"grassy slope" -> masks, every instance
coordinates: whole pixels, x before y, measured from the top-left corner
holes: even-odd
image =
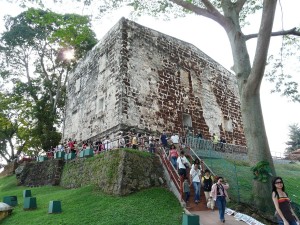
[[[162,188],[155,188],[144,190],[134,194],[124,197],[109,196],[102,193],[89,186],[77,189],[66,190],[60,187],[44,186],[46,187],[31,188],[32,196],[37,198],[37,209],[30,211],[23,211],[23,199],[22,194],[24,190],[29,188],[19,187],[15,185],[16,181],[15,176],[0,178],[0,197],[11,195],[16,195],[18,198],[18,204],[13,211],[13,215],[5,219],[1,224],[12,224],[17,225],[40,224],[47,225],[45,224],[88,225],[94,224],[101,225],[148,225],[172,225],[181,224],[182,209],[178,201],[171,192]],[[59,214],[48,214],[48,206],[51,200],[61,200],[63,213]]]
[[[251,203],[252,183],[253,176],[249,165],[243,161],[234,161],[222,159],[206,159],[205,161],[212,169],[217,175],[226,177],[225,178],[229,181],[230,187],[229,191],[232,197],[238,197],[237,187],[239,186],[240,197],[242,202],[249,202]],[[286,190],[288,193],[290,198],[296,203],[300,204],[300,197],[299,192],[300,186],[300,182],[299,178],[300,174],[300,164],[299,163],[295,164],[275,164],[275,167],[277,175],[282,177],[284,181]],[[236,182],[236,178],[238,178],[238,185]],[[236,167],[233,167],[235,163]]]

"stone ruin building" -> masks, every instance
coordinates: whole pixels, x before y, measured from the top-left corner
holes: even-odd
[[[122,18],[87,55],[78,65],[69,77],[67,92],[67,100],[63,134],[64,139],[70,138],[78,140],[82,140],[102,138],[108,134],[112,139],[121,131],[127,131],[134,128],[136,132],[160,132],[164,130],[171,132],[175,131],[182,134],[188,129],[195,133],[201,132],[204,138],[209,139],[213,133],[224,136],[229,144],[245,145],[245,139],[243,129],[238,92],[235,76],[193,45],[138,24],[132,21]]]

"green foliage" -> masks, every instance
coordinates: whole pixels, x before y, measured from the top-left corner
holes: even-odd
[[[289,71],[290,67],[287,66],[287,64],[291,65],[292,64],[298,64],[299,60],[300,45],[300,41],[299,37],[291,36],[292,35],[287,35],[282,37],[282,45],[277,54],[275,55],[270,55],[268,58],[268,64],[270,65],[266,73],[266,77],[269,82],[276,84],[271,92],[275,93],[280,93],[284,96],[288,97],[294,102],[300,102],[299,84],[293,80],[293,74]],[[299,32],[300,28],[295,28],[295,31]]]
[[[30,8],[14,17],[8,16],[5,21],[6,31],[2,33],[0,40],[0,54],[1,62],[0,73],[5,82],[13,84],[13,88],[2,93],[7,99],[12,98],[15,104],[8,104],[7,113],[15,115],[8,118],[11,123],[16,122],[18,128],[14,134],[14,138],[17,138],[16,147],[19,153],[28,149],[38,152],[42,149],[47,150],[59,143],[61,136],[57,129],[61,124],[62,117],[64,109],[66,89],[66,82],[69,72],[76,64],[79,58],[85,55],[97,42],[94,32],[90,28],[90,22],[88,17],[74,14],[67,14],[63,15],[52,12],[48,10]],[[75,55],[73,59],[64,57],[67,50],[74,50]],[[12,107],[19,107],[17,111]]]
[[[298,124],[291,124],[293,125],[289,125],[289,138],[290,140],[285,144],[289,147],[286,148],[286,153],[289,153],[298,149],[300,149],[300,128]]]
[[[91,186],[68,190],[60,187],[46,186],[31,189],[33,196],[37,198],[37,209],[30,211],[23,211],[23,199],[22,194],[23,190],[28,189],[24,187],[17,187],[15,176],[0,178],[0,197],[11,195],[17,195],[19,205],[15,207],[12,215],[1,222],[2,225],[9,224],[23,225],[32,224],[101,224],[110,225],[123,224],[138,225],[142,224],[149,225],[177,225],[181,224],[182,210],[178,201],[171,192],[163,188],[152,188],[124,197],[110,196],[96,190]],[[61,201],[62,207],[62,214],[48,214],[48,205],[51,200],[57,200]]]
[[[259,161],[255,166],[251,167],[251,172],[252,170],[254,177],[252,178],[261,182],[265,183],[269,180],[267,179],[272,176],[271,170],[269,162],[265,161]]]

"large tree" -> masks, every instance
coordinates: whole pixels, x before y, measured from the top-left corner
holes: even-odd
[[[77,60],[95,45],[97,41],[95,35],[90,26],[90,21],[88,17],[74,14],[68,14],[62,15],[47,10],[35,9],[31,8],[14,17],[6,17],[6,31],[2,33],[0,40],[1,65],[0,70],[2,79],[7,83],[11,83],[13,87],[8,90],[0,89],[2,93],[15,96],[29,102],[28,107],[27,117],[23,119],[23,123],[27,124],[28,130],[21,129],[15,136],[22,142],[18,146],[20,151],[20,146],[25,147],[31,140],[32,147],[36,149],[42,149],[47,150],[52,146],[57,145],[61,138],[60,132],[56,129],[60,126],[64,107],[66,84],[69,72],[76,64]]]

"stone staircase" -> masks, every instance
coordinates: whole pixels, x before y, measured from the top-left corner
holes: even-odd
[[[178,173],[173,166],[167,156],[166,152],[162,149],[160,149],[160,153],[159,154],[162,161],[162,162],[167,170],[170,177],[174,184],[175,184],[176,188],[180,195],[180,199],[181,203],[183,203],[189,211],[201,211],[208,210],[206,204],[205,196],[202,187],[201,190],[200,197],[200,201],[197,205],[194,201],[194,198],[195,194],[193,186],[191,184],[190,191],[190,196],[189,201],[186,205],[184,202],[184,193],[182,192],[182,188],[183,178],[180,177]],[[189,174],[189,170],[188,168],[187,174]],[[188,157],[192,158],[190,155]]]

